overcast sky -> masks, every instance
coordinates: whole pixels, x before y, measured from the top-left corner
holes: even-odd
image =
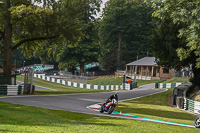
[[[102,0],[101,9],[102,12],[102,9],[105,7],[105,3],[110,0]],[[100,17],[101,13],[101,12],[98,14],[97,13],[97,17]],[[38,4],[36,4],[40,6],[41,5],[42,7],[42,3]],[[0,0],[0,1],[1,1],[2,0]]]
[[[102,0],[103,3],[101,5],[101,12],[102,10],[105,6],[105,3],[110,0]],[[98,17],[102,14],[100,13],[96,16]]]

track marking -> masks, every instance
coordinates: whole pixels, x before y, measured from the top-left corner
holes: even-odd
[[[177,123],[165,121],[153,119],[143,117],[137,116],[132,115],[128,114],[115,111],[114,110],[112,114],[116,115],[121,116],[124,118],[130,118],[136,120],[140,120],[144,121],[157,123],[161,123],[169,125],[179,126],[191,128],[196,128],[192,125],[189,125],[185,124]],[[96,104],[92,105],[91,105],[86,108],[96,111],[99,111],[100,109],[100,105]]]

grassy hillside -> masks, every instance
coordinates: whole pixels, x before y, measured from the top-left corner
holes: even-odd
[[[53,92],[52,90],[48,90],[42,91],[43,90],[37,91],[36,90],[36,94],[40,95],[44,95],[49,94],[47,95],[56,94],[65,94],[80,93],[88,93],[101,92],[105,92],[108,90],[101,90],[87,89],[75,87],[68,86],[60,84],[47,81],[37,78],[34,78],[33,80],[33,84],[36,85],[48,88],[53,89]],[[22,82],[24,81],[24,77],[22,76],[18,77],[17,78],[18,81],[22,81]]]
[[[189,78],[173,78],[169,79],[163,82],[164,83],[179,83],[182,82],[180,83],[185,82],[189,82]]]
[[[89,85],[90,84],[101,85],[122,85],[123,81],[123,78],[116,78],[113,76],[101,76],[103,77],[99,77],[93,80],[88,80]],[[158,82],[161,80],[141,80],[137,79],[136,81],[138,82],[138,86],[139,86],[152,83]]]
[[[169,89],[168,91],[156,94],[153,95],[131,100],[122,102],[119,103],[119,107],[115,110],[130,114],[143,117],[160,120],[172,122],[193,125],[195,116],[196,118],[196,116],[185,111],[175,108],[169,106],[168,103],[168,96],[173,93],[173,89]]]
[[[74,87],[72,87],[60,84],[47,81],[38,78],[34,78],[33,81],[34,85],[36,85],[52,89],[54,89],[54,91],[49,90],[45,91],[36,91],[36,94],[40,95],[44,95],[49,94],[49,95],[54,94],[64,94],[81,93],[88,93],[101,92],[105,92],[108,90],[102,90],[86,89]],[[122,85],[123,79],[121,78],[116,78],[112,76],[102,76],[104,77],[100,77],[93,80],[88,80],[88,84],[101,85]],[[158,82],[157,80],[137,80],[139,86],[146,84]],[[24,77],[22,76],[18,76],[17,79],[17,81],[24,81]]]
[[[52,132],[61,133],[94,133],[92,132],[99,133],[105,132],[108,133],[198,133],[199,129],[179,127],[180,126],[173,126],[157,123],[146,122],[142,121],[138,121],[126,119],[121,119],[91,115],[79,113],[75,113],[66,111],[45,109],[36,107],[26,106],[11,104],[0,102],[0,120],[0,132],[31,132],[38,133],[42,132],[47,133]],[[193,124],[195,116],[186,112],[170,107],[166,105],[166,98],[168,93],[172,93],[170,89],[169,92],[160,93],[150,96],[134,100],[120,102],[119,106],[116,110],[139,116],[143,116],[151,118],[155,118],[164,120],[174,122],[189,124]]]

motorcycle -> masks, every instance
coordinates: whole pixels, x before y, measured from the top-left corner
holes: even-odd
[[[111,114],[114,110],[114,108],[118,105],[118,101],[115,99],[111,99],[113,100],[107,103],[108,104],[104,103],[101,105],[100,113],[101,113],[105,112],[103,111],[108,112],[108,114]],[[107,99],[106,100],[107,102]]]
[[[200,116],[199,116],[195,118],[194,125],[196,128],[200,128]]]

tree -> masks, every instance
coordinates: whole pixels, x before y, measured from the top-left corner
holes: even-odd
[[[130,4],[126,4],[126,1],[124,0],[111,1],[113,0],[109,1],[108,1],[105,9],[104,10],[102,25],[103,25],[102,29],[101,34],[104,39],[105,42],[110,41],[113,47],[113,45],[117,45],[117,66],[119,69],[121,62],[120,60],[122,40],[124,35],[127,31],[131,25],[131,24],[127,22],[130,20],[129,14],[128,13],[128,9],[132,7],[129,6],[131,6]]]
[[[157,28],[156,28],[153,30],[152,43],[151,47],[153,51],[153,55],[158,59],[157,62],[160,65],[170,68],[177,68],[188,65],[190,63],[185,61],[187,60],[180,61],[179,56],[178,58],[177,52],[176,50],[181,47],[186,47],[186,42],[185,38],[178,38],[179,31],[183,26],[183,24],[174,24],[170,17],[165,17],[165,19],[161,20],[157,19],[156,21]]]
[[[65,40],[73,40],[76,35],[79,34],[84,25],[80,21],[83,16],[83,11],[90,6],[89,4],[84,1],[80,1],[76,0],[73,1],[69,0],[61,0],[57,1],[53,0],[33,0],[33,3],[31,0],[1,0],[5,5],[0,4],[0,16],[1,20],[5,20],[0,22],[0,41],[1,39],[0,49],[4,56],[4,61],[3,66],[4,70],[4,74],[11,74],[12,64],[11,55],[12,57],[12,52],[18,48],[23,48],[25,53],[30,53],[32,48],[33,49],[36,47],[44,40],[48,40],[52,39],[53,40],[61,38]],[[34,2],[43,2],[43,6],[37,6]]]
[[[146,56],[148,51],[149,51],[149,56],[151,52],[149,47],[148,46],[151,42],[151,29],[152,27],[150,23],[151,21],[151,15],[152,9],[144,4],[142,0],[135,1],[119,0],[110,0],[107,4],[104,10],[103,17],[100,30],[101,42],[103,49],[107,49],[102,51],[102,54],[104,59],[107,54],[106,52],[110,53],[111,51],[115,53],[113,48],[116,48],[117,52],[116,53],[116,60],[112,60],[116,62],[117,66],[114,70],[122,68],[122,64],[124,65],[125,63],[133,61],[140,53],[140,57],[142,57]],[[102,62],[103,65],[106,62]],[[124,64],[122,63],[125,62]]]
[[[76,41],[73,42],[69,41],[62,40],[62,42],[60,42],[59,48],[58,48],[50,43],[48,43],[45,48],[44,46],[42,49],[43,53],[48,53],[51,57],[55,58],[56,61],[59,62],[59,66],[60,68],[64,68],[71,67],[74,71],[75,66],[80,65],[80,73],[82,74],[84,71],[84,65],[85,63],[96,62],[99,54],[99,46],[98,41],[97,28],[94,16],[99,9],[101,1],[102,0],[86,0],[85,2],[89,4],[91,8],[86,8],[84,11],[83,16],[81,20],[81,23],[86,27],[82,30],[82,34],[78,36],[76,36]],[[44,55],[45,54],[39,53],[40,55]],[[44,59],[45,56],[40,56]]]
[[[102,53],[104,53],[104,55],[99,59],[101,63],[101,64],[106,71],[110,73],[108,74],[113,74],[116,70],[116,69],[118,66],[116,62],[117,62],[116,57],[117,53],[116,48],[117,50],[116,46],[108,49],[110,50]]]
[[[200,5],[200,1],[194,0],[189,1],[187,0],[174,0],[176,1],[171,0],[161,1],[163,0],[157,1],[153,0],[149,2],[151,3],[155,10],[156,11],[152,14],[156,17],[162,20],[163,20],[168,16],[169,16],[175,25],[179,25],[183,24],[183,28],[182,26],[178,31],[179,31],[178,37],[181,38],[185,39],[186,45],[178,47],[177,52],[179,59],[180,57],[180,62],[187,61],[188,61],[188,63],[192,64],[194,77],[191,80],[194,84],[200,86],[200,49],[199,45],[200,41],[199,37],[200,33],[200,20],[198,19],[200,14],[199,15],[200,10],[199,5]]]

